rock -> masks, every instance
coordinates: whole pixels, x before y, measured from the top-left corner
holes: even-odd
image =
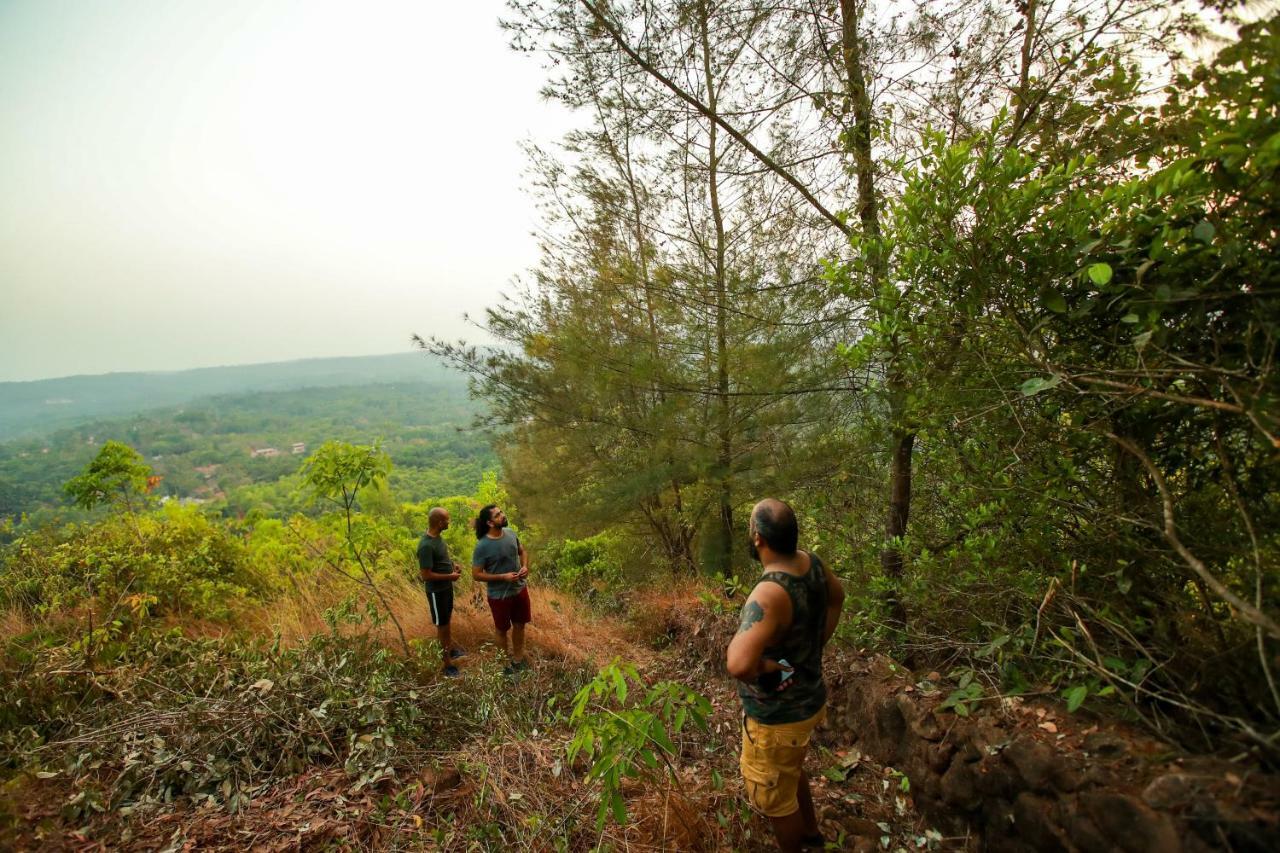
[[[938,742],[943,736],[943,731],[934,714],[930,712],[918,717],[910,723],[911,731],[919,737],[929,742]]]
[[[935,773],[943,773],[949,765],[955,753],[955,748],[953,744],[943,742],[931,745],[927,751],[926,760],[930,770]]]
[[[1043,744],[1030,737],[1025,736],[1015,739],[1003,752],[1004,758],[1011,763],[1027,787],[1036,791],[1047,792],[1051,787],[1050,781],[1053,775],[1057,762],[1053,751]]]
[[[1116,848],[1103,835],[1092,821],[1085,815],[1077,811],[1069,814],[1065,823],[1068,836],[1071,842],[1084,853],[1110,853]]]
[[[1181,842],[1169,816],[1156,813],[1136,798],[1116,792],[1084,793],[1080,798],[1081,805],[1101,833],[1117,848],[1130,853],[1178,853],[1181,849]]]
[[[1162,775],[1153,780],[1142,793],[1142,798],[1145,803],[1155,809],[1181,809],[1202,794],[1202,788],[1195,777],[1184,773],[1174,772]]]
[[[1084,777],[1080,770],[1067,761],[1060,759],[1055,762],[1050,775],[1050,781],[1057,790],[1064,793],[1072,793],[1077,791],[1084,785]]]
[[[1114,770],[1104,765],[1098,764],[1091,764],[1084,772],[1082,782],[1084,786],[1095,787],[1111,787],[1118,784],[1119,780]]]
[[[973,766],[977,773],[977,788],[984,798],[992,798],[1012,801],[1024,788],[1015,769],[997,756],[990,756]]]
[[[1053,801],[1024,792],[1016,798],[1013,808],[1013,827],[1019,837],[1037,851],[1047,851],[1051,853],[1066,853],[1070,849],[1061,836],[1061,830],[1054,818],[1055,805]]]
[[[875,822],[865,818],[857,817],[846,817],[839,822],[850,836],[859,837],[866,837],[879,839],[884,833]]]
[[[977,775],[974,765],[961,761],[953,761],[941,781],[941,792],[944,802],[955,808],[968,811],[976,809],[983,801],[977,789]]]
[[[1082,745],[1085,750],[1095,755],[1103,757],[1112,757],[1120,755],[1128,751],[1128,745],[1126,741],[1115,735],[1104,732],[1096,732],[1085,737]]]
[[[907,730],[907,723],[896,697],[890,697],[879,703],[875,709],[874,733],[883,749],[892,754],[896,754],[898,747]]]

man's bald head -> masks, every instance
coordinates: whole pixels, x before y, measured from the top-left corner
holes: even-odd
[[[789,556],[796,553],[798,545],[798,523],[793,509],[783,501],[771,498],[767,498],[756,504],[752,511],[751,518],[752,527],[770,549],[781,556]]]
[[[428,517],[428,521],[430,529],[437,531],[443,530],[448,528],[450,520],[450,516],[447,510],[442,507],[435,507],[429,510]]]

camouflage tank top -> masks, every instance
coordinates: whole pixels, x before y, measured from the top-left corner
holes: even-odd
[[[739,693],[746,715],[760,723],[775,724],[798,722],[812,717],[825,705],[827,693],[822,674],[823,635],[828,601],[828,589],[823,565],[816,555],[810,554],[811,568],[803,577],[778,571],[766,572],[760,580],[776,583],[786,591],[792,603],[792,623],[780,641],[764,649],[763,656],[790,664],[795,673],[780,691],[770,682],[753,684],[739,683]]]

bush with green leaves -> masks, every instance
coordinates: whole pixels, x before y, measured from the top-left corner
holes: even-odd
[[[616,593],[623,583],[623,566],[617,555],[617,541],[607,532],[583,539],[564,539],[547,545],[539,560],[540,574],[562,589],[593,603],[603,601],[618,601]]]
[[[203,618],[225,618],[238,602],[268,598],[274,584],[247,560],[244,545],[223,526],[194,508],[170,504],[155,512],[136,516],[112,515],[94,523],[70,525],[59,529],[39,529],[22,534],[6,547],[0,567],[0,602],[40,616],[96,596],[109,607],[133,595],[154,596],[153,613],[177,613]]]
[[[665,778],[679,786],[678,767],[682,750],[677,744],[689,726],[706,731],[711,705],[706,698],[682,684],[666,680],[647,687],[634,665],[614,659],[575,695],[569,722],[576,728],[566,750],[571,761],[580,756],[591,763],[587,780],[601,782],[601,794],[596,823],[602,827],[610,815],[620,824],[625,822],[627,813],[621,787],[624,778],[647,778],[656,783]]]

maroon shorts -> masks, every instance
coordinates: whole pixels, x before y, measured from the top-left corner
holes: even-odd
[[[488,603],[493,616],[495,626],[498,631],[504,632],[508,630],[512,623],[525,624],[531,621],[531,613],[530,598],[526,587],[514,596],[500,599],[488,598]]]

